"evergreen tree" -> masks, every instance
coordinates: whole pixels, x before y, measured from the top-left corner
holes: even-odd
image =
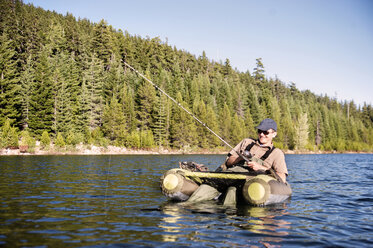
[[[24,71],[22,71],[20,81],[21,85],[20,90],[20,95],[22,103],[22,107],[21,108],[23,124],[22,125],[24,129],[28,129],[29,115],[30,109],[31,95],[30,93],[35,82],[34,83],[35,75],[35,71],[32,59],[30,54],[27,60]]]
[[[253,119],[251,115],[250,109],[248,108],[245,113],[244,120],[245,125],[245,129],[244,132],[246,137],[256,138],[256,130],[255,128]]]
[[[50,132],[52,131],[53,111],[53,96],[52,92],[53,88],[51,71],[50,64],[48,60],[48,54],[46,50],[43,50],[36,66],[35,79],[32,89],[32,93],[30,101],[29,126],[33,133],[37,135],[41,135],[44,130]]]
[[[157,145],[188,149],[198,146],[212,148],[222,145],[218,139],[153,88],[128,68],[124,67],[120,61],[126,61],[140,71],[146,71],[146,76],[158,84],[171,96],[179,99],[186,108],[194,110],[205,124],[231,142],[239,139],[240,128],[244,126],[244,136],[256,136],[254,125],[267,117],[275,119],[279,127],[275,146],[286,149],[294,149],[297,144],[299,122],[307,113],[308,125],[308,149],[314,149],[313,143],[321,150],[336,150],[373,151],[373,111],[371,105],[358,106],[352,101],[339,102],[325,95],[316,95],[308,90],[300,91],[294,83],[286,84],[277,79],[266,79],[262,59],[258,58],[252,76],[249,71],[241,72],[233,69],[228,59],[223,63],[209,60],[204,52],[198,57],[186,51],[172,47],[158,38],[131,36],[128,32],[114,29],[104,21],[93,23],[86,19],[77,19],[70,14],[63,15],[24,4],[20,1],[0,0],[0,126],[9,118],[14,127],[32,132],[38,136],[45,130],[54,136],[59,132],[66,137],[66,143],[77,142],[85,134],[85,142],[106,146],[109,139],[113,144],[130,146],[138,148],[151,146],[151,140],[155,140]],[[124,117],[124,123],[115,115],[121,112]],[[113,126],[115,133],[110,131]],[[113,120],[108,118],[114,115]]]
[[[82,89],[82,93],[84,96],[81,103],[84,117],[87,121],[87,126],[88,125],[91,131],[102,125],[102,115],[104,104],[103,91],[103,87],[105,80],[105,74],[104,74],[102,62],[93,55],[88,63],[88,69],[84,72],[83,77],[84,88]]]
[[[15,149],[19,147],[18,138],[19,134],[17,130],[18,129],[13,126],[11,126],[11,122],[10,119],[6,119],[2,128],[1,133],[1,141],[0,148],[8,148]]]
[[[255,91],[254,86],[250,85],[248,89],[248,108],[250,109],[250,113],[254,122],[255,123],[259,122],[265,118],[265,114],[264,114],[261,106],[259,103],[259,101],[257,95]]]
[[[155,112],[155,107],[157,100],[156,92],[154,87],[150,84],[147,82],[143,80],[143,81],[138,90],[138,104],[139,108],[137,112],[137,114],[139,118],[141,126],[144,130],[149,129],[154,124]],[[148,72],[146,78],[150,79]]]
[[[169,133],[169,104],[170,104],[168,100],[164,95],[160,95],[158,98],[156,113],[155,121],[153,129],[154,131],[154,135],[155,143],[159,146],[168,146],[168,142],[167,141]]]
[[[194,115],[201,121],[206,124],[207,120],[207,113],[205,104],[198,97],[194,99],[193,110]],[[198,146],[204,148],[209,148],[208,143],[209,145],[207,133],[208,131],[202,124],[198,123],[196,126],[196,133],[198,134],[197,138]]]
[[[260,81],[264,81],[265,79],[265,77],[264,72],[265,72],[263,63],[262,62],[262,58],[257,58],[256,60],[257,64],[256,62],[256,68],[255,66],[253,75],[255,79],[256,80]]]
[[[140,147],[143,148],[150,148],[154,147],[155,141],[154,143],[154,139],[153,132],[150,130],[142,130],[140,133],[140,143],[141,143]]]
[[[220,121],[220,128],[221,132],[220,132],[222,135],[224,140],[228,141],[226,142],[231,142],[230,135],[231,137],[230,133],[232,129],[232,126],[231,113],[227,104],[224,104],[223,108],[221,109],[219,117]]]
[[[100,22],[94,25],[93,32],[92,50],[96,53],[98,57],[102,62],[105,70],[109,70],[110,68],[109,63],[110,65],[110,59],[113,53],[113,42],[110,34],[112,29],[108,26],[106,21],[102,20]]]
[[[232,127],[230,133],[231,133],[231,137],[230,139],[233,145],[234,144],[238,144],[244,137],[245,139],[245,129],[244,131],[245,125],[243,119],[239,118],[237,114],[234,114],[234,116],[232,122]]]
[[[136,117],[135,104],[135,100],[134,93],[133,89],[124,84],[122,88],[121,99],[123,109],[123,113],[125,117],[126,124],[130,131],[134,131],[137,127],[137,125],[138,121]]]
[[[109,67],[106,78],[104,86],[104,98],[108,101],[114,96],[119,96],[125,80],[124,71],[124,70],[117,56],[113,55],[112,56],[109,62]]]
[[[286,99],[282,99],[280,102],[280,108],[282,111],[281,119],[280,120],[278,130],[278,136],[280,136],[276,139],[283,144],[283,148],[286,149],[291,149],[291,150],[295,148],[295,132],[293,122],[291,116],[289,107],[288,103]],[[279,140],[281,136],[282,140]]]
[[[309,127],[307,113],[304,113],[300,115],[300,117],[297,122],[296,129],[296,149],[301,150],[305,149],[308,142],[308,138],[309,130],[308,132]]]
[[[126,136],[127,136],[127,131],[128,129],[126,124],[122,106],[114,96],[109,103],[111,104],[107,104],[104,109],[102,121],[103,121],[102,130],[105,136],[112,140],[120,139],[120,140],[124,141]]]
[[[65,148],[66,144],[63,137],[61,133],[58,133],[56,138],[55,145],[57,148]]]
[[[42,149],[49,149],[49,148],[51,141],[50,137],[47,131],[43,131],[40,141],[40,146],[41,144]]]
[[[21,132],[21,140],[19,145],[20,151],[21,152],[34,152],[36,146],[36,142],[35,140],[30,134],[27,130],[25,130]]]
[[[174,147],[179,148],[186,149],[195,145],[197,136],[195,122],[186,112],[179,107],[173,104],[173,118],[171,121],[171,131],[170,129],[171,140]],[[179,92],[176,97],[176,101],[182,105],[182,106],[186,107],[186,103],[182,99],[181,93]]]
[[[12,119],[16,121],[15,125],[19,125],[21,121],[21,115],[20,110],[21,102],[20,96],[18,93],[20,89],[19,84],[19,74],[17,70],[16,64],[15,55],[16,54],[12,45],[12,41],[8,39],[8,37],[4,32],[0,37],[0,125],[4,124],[5,120],[8,118]]]
[[[213,130],[215,133],[219,131],[218,126],[218,122],[216,114],[212,106],[208,105],[206,107],[206,122],[205,122],[211,130]],[[219,138],[217,138],[214,134],[209,131],[207,132],[206,130],[206,135],[209,149],[210,148],[214,148],[218,146],[221,142]],[[222,135],[217,134],[220,136]]]

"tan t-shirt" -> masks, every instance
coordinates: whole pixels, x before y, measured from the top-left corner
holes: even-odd
[[[243,140],[235,147],[229,152],[228,157],[232,157],[235,159],[239,157],[239,155],[234,151],[236,151],[242,154],[248,145],[252,143],[253,142],[255,142],[254,146],[251,148],[250,152],[254,158],[261,158],[267,151],[273,147],[273,145],[269,146],[261,146],[259,142],[255,140],[248,138],[247,138]],[[288,174],[287,166],[286,165],[284,153],[279,149],[275,148],[268,157],[268,158],[264,160],[263,166],[267,168],[268,169],[273,168],[276,172]]]

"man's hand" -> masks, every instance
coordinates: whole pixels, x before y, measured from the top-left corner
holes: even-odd
[[[254,170],[255,171],[262,170],[266,170],[266,168],[258,163],[254,161],[249,161],[251,162],[247,162],[245,163],[247,167],[248,167]]]

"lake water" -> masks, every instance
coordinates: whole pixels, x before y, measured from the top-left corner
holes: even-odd
[[[193,161],[207,165],[210,169],[214,169],[224,161],[225,155],[207,155],[85,156],[0,156],[0,247],[179,247],[373,247],[373,154],[330,154],[328,155],[285,155],[290,175],[288,179],[293,189],[293,197],[285,203],[264,207],[239,206],[235,208],[226,208],[215,202],[210,202],[191,205],[169,202],[161,193],[159,187],[159,178],[166,170],[176,167],[179,161]]]

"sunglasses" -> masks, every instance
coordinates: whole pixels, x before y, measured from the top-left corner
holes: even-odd
[[[271,133],[272,133],[272,132],[260,130],[258,128],[258,134],[261,134],[262,133],[267,136],[268,135]]]

